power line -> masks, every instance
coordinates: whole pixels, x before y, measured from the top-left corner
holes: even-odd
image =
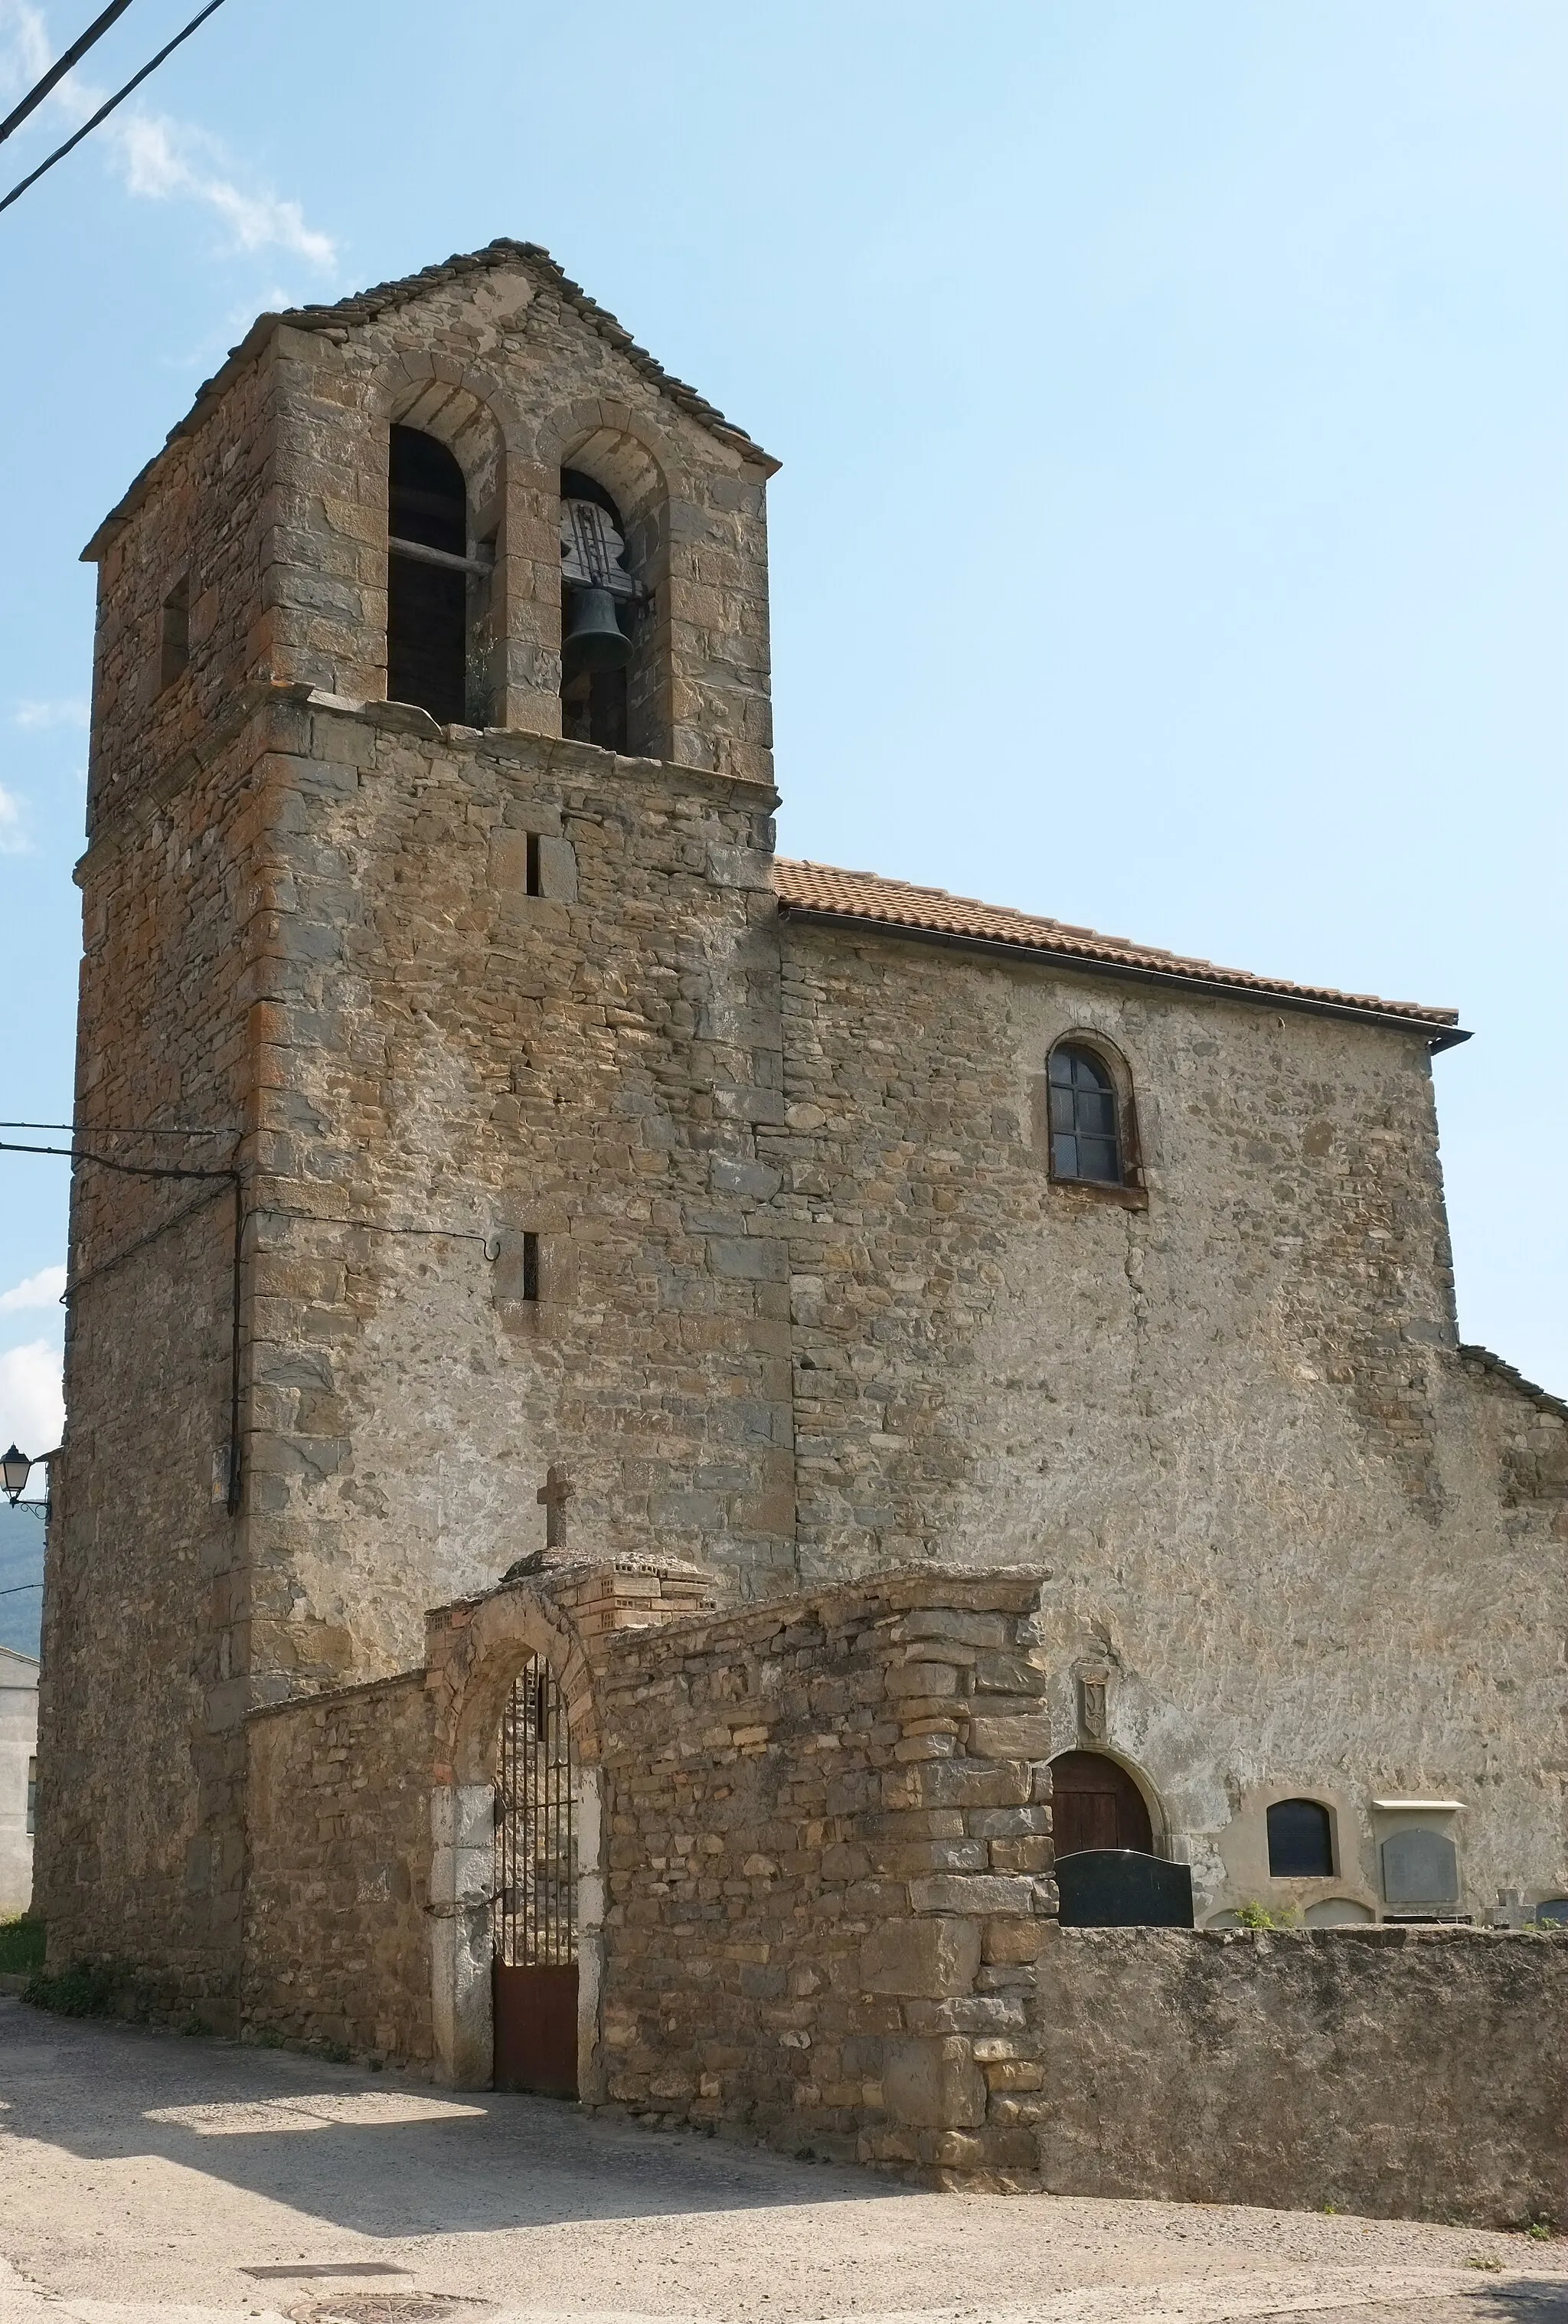
[[[232,1127],[198,1127],[180,1125],[145,1126],[128,1128],[92,1125],[87,1134],[96,1137],[109,1136],[145,1137],[175,1136],[198,1138],[217,1137],[239,1137],[243,1133]],[[79,1125],[72,1123],[19,1120],[0,1120],[0,1130],[75,1132]]]
[[[131,5],[131,0],[113,0],[111,4],[46,72],[0,125],[1,143],[43,102],[55,87]]]
[[[9,208],[44,174],[64,158],[164,62],[222,4],[224,0],[208,0],[208,5],[72,135],[0,200],[0,213]]]

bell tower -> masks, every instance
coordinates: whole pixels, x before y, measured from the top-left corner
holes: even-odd
[[[61,1954],[110,1952],[157,1968],[171,1997],[230,2020],[244,1893],[252,1725],[270,1706],[416,1669],[427,1609],[484,1590],[545,1537],[533,1488],[552,1462],[570,1465],[575,1536],[595,1547],[696,1559],[742,1596],[778,1591],[796,1572],[787,1267],[776,1210],[783,1111],[768,656],[765,491],[772,459],[648,355],[535,245],[503,242],[337,304],[261,318],[88,545],[99,576],[78,1092],[81,1144],[129,1167],[211,1159],[217,1183],[79,1165],[73,1198],[65,1449],[48,1585],[40,1895]]]

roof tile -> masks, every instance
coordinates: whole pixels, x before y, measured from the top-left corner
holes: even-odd
[[[1130,974],[1231,990],[1240,997],[1272,998],[1294,1003],[1407,1021],[1455,1037],[1458,1012],[1262,977],[1130,940],[929,888],[815,862],[780,858],[774,862],[775,886],[783,912],[879,925],[1123,970]]]

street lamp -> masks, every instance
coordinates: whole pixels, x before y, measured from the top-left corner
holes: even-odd
[[[4,1489],[13,1507],[16,1506],[24,1491],[32,1462],[13,1443],[0,1459],[0,1478],[3,1481]]]

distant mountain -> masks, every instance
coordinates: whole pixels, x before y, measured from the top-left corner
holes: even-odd
[[[14,1590],[14,1585],[42,1581],[43,1556],[43,1526],[38,1514],[26,1508],[14,1508],[0,1496],[0,1591]],[[35,1587],[0,1596],[0,1643],[33,1656],[39,1654],[41,1591]]]

